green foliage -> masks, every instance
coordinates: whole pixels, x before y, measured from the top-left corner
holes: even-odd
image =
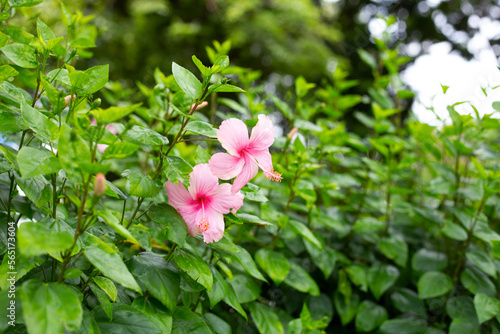
[[[0,319],[0,329],[5,332],[52,333],[280,333],[372,332],[389,333],[499,333],[498,273],[500,260],[498,142],[498,122],[490,116],[459,115],[453,106],[448,107],[451,123],[437,128],[403,116],[403,100],[413,98],[413,93],[401,85],[398,69],[407,61],[383,40],[375,40],[376,53],[360,49],[357,54],[370,69],[373,79],[361,96],[347,90],[359,84],[340,66],[319,85],[299,76],[286,96],[267,92],[258,72],[233,66],[228,58],[232,42],[214,43],[207,51],[210,67],[193,55],[195,73],[173,62],[171,75],[153,70],[154,84],[137,82],[137,90],[123,86],[105,64],[87,68],[77,59],[91,56],[98,32],[88,16],[60,7],[64,34],[45,21],[24,22],[39,15],[16,15],[31,12],[40,1],[9,0],[1,10],[16,16],[2,26],[0,80],[0,132],[17,145],[0,144],[0,288],[0,301],[9,301],[9,273],[17,272],[14,284],[20,298],[15,328]],[[220,121],[239,117],[251,128],[257,124],[260,115],[269,115],[274,127],[282,130],[270,149],[273,171],[265,168],[267,179],[260,173],[240,191],[245,198],[243,207],[221,215],[226,232],[217,242],[207,243],[187,223],[199,184],[189,178],[194,168],[221,151],[218,140]],[[347,131],[345,115],[360,105],[370,112],[354,114],[364,127],[363,134]],[[166,182],[189,189],[181,195],[185,208],[163,188]],[[269,3],[290,14],[291,23],[306,14],[282,2]],[[259,6],[246,2],[246,7],[232,13],[235,19]],[[236,32],[246,26],[235,20],[235,43],[241,43]],[[276,33],[279,22],[269,23]],[[269,162],[259,158],[260,168]],[[12,240],[16,225],[16,248]],[[259,137],[259,127],[251,138]]]

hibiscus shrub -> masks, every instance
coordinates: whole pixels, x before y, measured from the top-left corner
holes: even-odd
[[[413,94],[402,86],[397,69],[408,60],[377,39],[378,55],[359,50],[359,55],[373,71],[373,81],[364,96],[346,93],[359,82],[347,79],[347,72],[339,67],[318,86],[296,77],[293,91],[284,96],[266,93],[258,72],[229,65],[229,42],[208,47],[209,68],[193,55],[196,74],[173,62],[170,74],[154,70],[155,87],[137,82],[137,89],[124,88],[119,81],[110,81],[107,64],[81,69],[78,59],[90,57],[97,33],[90,18],[62,7],[62,21],[68,30],[58,37],[41,19],[26,23],[26,18],[37,17],[36,6],[41,0],[10,0],[2,5],[0,88],[0,132],[8,138],[0,146],[0,307],[0,331],[11,333],[263,333],[461,333],[500,332],[499,268],[500,264],[498,147],[500,122],[489,115],[460,115],[449,105],[450,122],[436,128],[419,122],[412,116],[402,117]],[[362,134],[349,131],[346,120],[362,125]],[[485,95],[497,87],[484,87]]]

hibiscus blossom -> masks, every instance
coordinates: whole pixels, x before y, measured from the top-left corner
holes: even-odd
[[[269,147],[273,144],[274,140],[273,126],[269,117],[262,114],[258,116],[259,120],[257,124],[252,130],[250,139],[248,135],[248,128],[241,120],[233,118],[223,121],[217,133],[217,137],[221,144],[229,154],[225,153],[218,153],[212,156],[209,162],[210,169],[214,175],[224,180],[228,180],[236,177],[231,190],[233,194],[239,191],[249,181],[256,176],[259,166],[263,171],[265,177],[273,181],[281,181],[281,175],[273,170],[272,160],[269,151]]]
[[[231,194],[231,184],[218,184],[218,178],[211,173],[208,164],[200,164],[194,167],[190,175],[190,184],[187,190],[182,183],[175,184],[169,181],[166,184],[166,188],[169,199],[169,204],[176,209],[186,222],[189,235],[194,236],[201,232],[204,236],[204,242],[209,243],[214,241],[218,241],[223,237],[224,231],[224,224],[223,215],[231,212],[235,213],[243,204],[244,197],[241,193]]]

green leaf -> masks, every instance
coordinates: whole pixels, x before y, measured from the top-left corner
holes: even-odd
[[[314,263],[324,274],[325,278],[329,277],[335,268],[338,257],[336,251],[326,246],[322,249],[319,248],[314,244],[305,239],[304,244]]]
[[[33,256],[63,251],[69,248],[73,243],[73,237],[66,233],[54,232],[45,226],[39,223],[25,222],[19,228],[17,235],[19,248],[21,253],[26,256]]]
[[[123,137],[124,140],[130,141],[137,144],[154,145],[165,145],[169,143],[169,139],[152,130],[135,124],[132,128],[127,131]]]
[[[479,334],[481,333],[480,328],[477,324],[469,322],[468,320],[464,319],[454,319],[451,324],[449,328],[449,334]]]
[[[163,203],[164,204],[154,204],[150,207],[149,212],[149,217],[155,222],[161,225],[162,227],[167,229],[166,236],[167,239],[174,242],[180,246],[183,247],[185,243],[187,232],[187,226],[184,220],[180,214],[171,206],[167,204]]]
[[[421,249],[412,257],[412,268],[418,272],[433,271],[441,271],[445,269],[447,265],[447,258],[445,254],[425,249]]]
[[[62,333],[64,328],[68,330],[78,330],[82,321],[82,308],[81,303],[77,295],[69,288],[57,283],[44,283],[36,279],[31,279],[23,283],[20,293],[25,324],[30,334],[45,334]]]
[[[194,63],[200,71],[203,76],[206,77],[210,76],[212,74],[211,70],[204,65],[194,54],[192,57],[192,59]]]
[[[8,36],[2,32],[0,32],[0,48],[5,47],[3,46],[7,45],[9,38],[9,36]],[[5,18],[6,17],[1,17],[7,13],[0,13],[0,20],[4,20]],[[1,72],[5,71],[5,68],[4,70],[0,70],[0,76],[4,76],[3,75]],[[8,65],[2,65],[0,68],[1,69],[6,67],[4,66],[8,66]],[[10,68],[15,71],[14,69],[9,66]],[[8,19],[8,16],[7,17]],[[17,71],[16,72],[17,74]]]
[[[1,48],[6,57],[10,59],[13,63],[21,67],[26,68],[36,68],[38,64],[36,56],[36,49],[34,46],[22,44],[10,44]]]
[[[139,148],[139,146],[138,145],[126,142],[116,142],[106,148],[105,153],[104,151],[103,159],[123,159],[131,155],[136,152]]]
[[[37,5],[43,2],[43,0],[8,0],[9,3],[11,7],[29,7]]]
[[[17,112],[5,111],[0,111],[0,131],[3,136],[19,132],[28,129],[28,127],[22,118],[21,114]]]
[[[180,290],[180,276],[173,270],[173,266],[171,265],[160,255],[152,253],[143,252],[131,258],[131,262],[129,267],[131,272],[153,297],[157,299],[170,310],[173,311],[177,304],[178,297]]]
[[[93,110],[90,113],[95,117],[98,124],[109,124],[119,120],[124,117],[133,112],[142,105],[140,104],[136,104],[127,106],[119,107],[112,107],[105,109],[101,109],[101,108]]]
[[[132,306],[138,309],[149,318],[150,321],[156,325],[160,329],[163,334],[170,334],[172,330],[172,326],[173,320],[172,316],[168,310],[159,302],[155,298],[141,297],[136,297],[132,303]]]
[[[403,333],[408,334],[418,334],[423,333],[427,326],[423,321],[418,319],[412,318],[404,318],[402,319],[391,319],[384,322],[380,327],[380,332],[384,334],[399,334]]]
[[[374,56],[373,56],[369,53],[363,49],[358,49],[358,54],[361,60],[366,64],[373,70],[376,71],[378,66],[377,62]]]
[[[52,84],[47,81],[43,79],[42,78],[41,82],[44,89],[49,100],[52,105],[54,114],[55,113],[59,113],[65,106],[65,102],[64,98],[66,94],[65,93],[64,91],[56,89]]]
[[[112,183],[110,181],[106,181],[107,186],[106,188],[105,195],[115,198],[117,198],[121,200],[126,200],[131,198],[128,196]]]
[[[62,125],[60,137],[58,141],[58,153],[61,164],[66,173],[70,179],[80,180],[81,182],[85,182],[81,178],[81,173],[85,170],[81,167],[85,164],[89,164],[91,160],[91,156],[90,149],[87,142],[79,136],[75,129],[73,129],[66,125]]]
[[[29,178],[41,175],[56,173],[61,169],[61,166],[58,158],[52,156],[49,151],[25,146],[19,151],[17,156],[17,160],[21,174],[25,178]]]
[[[152,179],[148,176],[143,175],[140,171],[132,170],[128,169],[123,171],[121,175],[127,178],[126,189],[129,195],[140,197],[153,197],[157,195],[162,188]]]
[[[230,334],[232,333],[231,326],[226,322],[214,314],[212,313],[204,313],[203,317],[205,321],[212,331],[217,334]]]
[[[112,322],[102,309],[97,308],[93,312],[96,321],[99,327],[100,333],[113,334],[163,334],[162,329],[157,326],[148,316],[132,306],[121,304],[114,304],[112,314],[113,318]]]
[[[190,121],[185,128],[188,131],[211,138],[217,138],[217,133],[216,129],[213,128],[211,124],[201,121]]]
[[[261,290],[259,286],[249,277],[245,275],[235,275],[230,283],[234,290],[238,300],[240,304],[250,302],[256,300],[260,296]]]
[[[341,292],[336,290],[334,294],[334,304],[337,311],[341,320],[343,327],[353,320],[356,314],[358,308],[359,302],[359,297],[356,293],[351,294],[351,298],[346,300],[345,296]]]
[[[425,318],[427,314],[426,308],[424,302],[419,299],[418,295],[414,291],[404,288],[398,290],[391,294],[391,300],[395,308],[401,312],[413,315],[416,317]]]
[[[167,178],[170,182],[177,183],[178,181],[182,181],[189,178],[189,175],[193,170],[190,164],[180,157],[176,156],[168,156],[166,160],[167,165],[165,169],[165,173]]]
[[[359,287],[361,291],[366,292],[367,292],[368,288],[368,283],[366,270],[360,265],[354,264],[345,268],[348,275],[351,281]]]
[[[220,272],[212,266],[211,270],[214,279],[211,291],[206,291],[208,297],[210,301],[210,307],[211,309],[223,299],[228,293],[228,283],[224,279]]]
[[[245,311],[240,304],[237,298],[234,290],[232,286],[233,285],[227,284],[227,293],[223,298],[224,302],[230,306],[234,309],[248,321],[248,319],[247,315]]]
[[[28,126],[30,128],[38,135],[43,139],[47,141],[53,141],[59,138],[59,130],[58,126],[47,117],[35,109],[30,106],[23,100],[21,103],[21,113],[24,120]]]
[[[446,311],[450,318],[455,319],[459,318],[468,320],[473,323],[478,323],[478,321],[474,307],[473,301],[471,296],[460,296],[453,297],[449,299],[446,305]]]
[[[369,332],[375,329],[380,326],[383,322],[387,320],[388,314],[384,307],[378,305],[370,301],[363,301],[359,307],[355,320],[356,330],[362,332]]]
[[[288,274],[290,270],[290,265],[286,257],[281,253],[270,251],[262,248],[255,253],[255,259],[257,263],[269,276],[274,282],[277,285],[284,281]]]
[[[212,67],[211,68],[212,74],[218,73],[222,71],[224,69],[229,66],[229,57],[226,55],[220,55],[215,61]]]
[[[172,334],[188,334],[186,333],[195,334],[213,334],[210,329],[200,316],[188,309],[183,307],[177,308],[173,314],[173,321]]]
[[[105,86],[109,79],[109,65],[103,65],[99,66],[95,66],[88,69],[84,72],[87,75],[88,79],[80,89],[79,95],[77,91],[77,95],[82,96],[93,94],[101,89]]]
[[[188,70],[174,62],[172,64],[172,72],[174,76],[175,80],[182,90],[192,99],[198,99],[202,94],[202,86],[201,82],[197,79],[195,75]]]
[[[37,32],[38,36],[42,38],[45,43],[47,44],[48,41],[52,39],[55,39],[56,37],[50,28],[39,18],[37,20]]]
[[[263,281],[267,283],[267,281],[262,274],[258,269],[252,257],[245,248],[238,246],[240,250],[240,252],[233,254],[232,255],[235,260],[246,270],[248,274],[257,279]]]
[[[211,272],[209,268],[202,258],[195,254],[187,250],[177,248],[175,252],[174,258],[176,262],[180,269],[187,273],[189,277],[205,287],[206,289],[210,291],[212,287],[213,281],[213,277]]]
[[[419,298],[424,299],[436,297],[440,296],[450,291],[453,286],[453,282],[451,278],[447,275],[441,272],[433,271],[428,271],[423,274],[420,278],[417,285]]]
[[[445,220],[444,225],[441,229],[441,232],[445,235],[451,239],[461,241],[465,241],[468,237],[467,233],[464,228],[461,227],[461,226],[450,221],[446,221]]]
[[[496,269],[495,265],[489,255],[482,249],[478,247],[469,248],[466,253],[466,258],[480,269],[490,276],[496,278],[497,274],[496,273]]]
[[[112,312],[113,306],[104,292],[95,284],[91,282],[89,285],[90,289],[97,299],[103,310],[110,319],[110,320],[114,319],[112,317]]]
[[[392,260],[397,264],[402,267],[406,267],[406,264],[408,256],[408,246],[403,238],[397,237],[390,237],[388,238],[384,238],[379,241],[377,245],[383,254],[388,258]]]
[[[464,287],[468,290],[474,294],[481,293],[485,294],[493,298],[496,294],[496,290],[495,286],[484,273],[477,269],[473,268],[466,268],[464,272],[461,275],[460,280]]]
[[[376,299],[379,300],[382,295],[396,282],[399,276],[399,271],[396,267],[388,265],[377,265],[370,268],[368,272],[368,282],[370,290]]]
[[[100,276],[96,276],[91,279],[105,292],[110,298],[113,302],[116,300],[117,296],[117,289],[114,283],[109,279],[105,277]]]
[[[209,87],[208,91],[209,93],[216,92],[230,92],[241,93],[246,91],[241,88],[233,85],[227,84],[214,84],[210,86]]]
[[[3,81],[15,76],[16,76],[20,73],[19,72],[15,70],[15,69],[8,65],[3,65],[1,66],[0,67],[0,81]]]
[[[21,189],[25,194],[37,207],[41,207],[48,203],[51,199],[52,193],[52,187],[44,177],[39,176],[32,178],[21,178],[16,175],[16,181]]]
[[[277,315],[267,306],[261,303],[256,302],[250,305],[250,312],[253,320],[260,334],[284,334],[285,332],[283,326],[280,321]]]
[[[115,249],[98,238],[89,234],[85,234],[85,241],[84,254],[89,261],[99,270],[103,273],[103,275],[130,289],[142,294],[142,291],[124,263],[119,253],[116,252]]]
[[[289,262],[290,266],[290,270],[287,276],[286,275],[285,283],[290,286],[299,291],[310,294],[314,296],[317,296],[321,293],[317,284],[305,270],[299,265],[293,262]]]
[[[103,219],[108,225],[120,235],[126,239],[139,246],[139,242],[136,239],[127,228],[126,228],[120,223],[120,219],[117,217],[120,215],[118,212],[110,210],[100,210],[95,212],[95,215]]]
[[[319,241],[311,230],[304,224],[296,220],[291,220],[289,224],[287,225],[289,226],[297,233],[320,249],[323,249],[323,244]]]
[[[500,312],[500,300],[493,298],[481,293],[479,293],[474,296],[474,305],[478,318],[480,324],[491,319]]]

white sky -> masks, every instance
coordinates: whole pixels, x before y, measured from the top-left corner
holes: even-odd
[[[490,88],[500,85],[500,72],[497,67],[497,59],[492,49],[485,49],[478,53],[474,59],[468,61],[451,51],[450,43],[443,42],[431,46],[429,54],[418,57],[412,66],[407,69],[402,75],[403,79],[416,93],[416,100],[412,108],[419,120],[434,125],[442,124],[431,111],[426,109],[425,106],[433,106],[440,118],[449,119],[446,107],[460,101],[468,101],[476,107],[481,115],[488,113],[493,113],[492,102],[500,100],[500,88],[494,90]],[[457,112],[463,114],[475,113],[469,104],[463,104],[456,107]],[[441,84],[450,87],[445,95],[442,90]],[[482,92],[481,87],[486,88],[487,96]]]
[[[402,79],[416,94],[416,98],[412,108],[419,120],[434,125],[442,124],[431,111],[425,108],[432,105],[440,118],[450,120],[446,107],[457,102],[468,101],[476,107],[481,115],[494,112],[491,102],[500,101],[500,88],[493,90],[492,88],[500,84],[500,71],[498,67],[498,60],[493,49],[492,41],[500,37],[500,21],[487,17],[481,18],[473,14],[469,16],[468,23],[469,27],[479,31],[472,39],[468,40],[465,33],[454,30],[446,21],[446,17],[441,13],[434,17],[435,24],[447,37],[459,43],[464,43],[470,53],[474,55],[473,59],[469,61],[461,57],[458,52],[451,50],[451,43],[445,42],[435,44],[430,47],[427,54],[417,57],[413,64],[402,73]],[[368,23],[368,27],[372,36],[380,37],[385,30],[393,34],[397,29],[396,24],[387,29],[384,19],[373,17]],[[421,45],[415,42],[408,45],[406,49],[410,56],[419,54]],[[469,104],[465,103],[456,107],[457,111],[462,114],[475,113]],[[442,0],[428,0],[427,3],[430,7],[434,7]],[[491,14],[500,19],[500,7],[494,7],[496,12]],[[443,95],[442,85],[449,86],[447,93]],[[481,88],[486,89],[486,96]]]

